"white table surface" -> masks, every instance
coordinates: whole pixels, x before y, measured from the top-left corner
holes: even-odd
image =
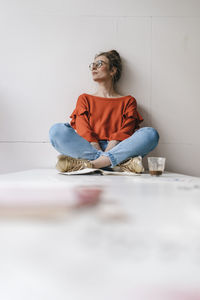
[[[70,176],[62,175],[53,169],[36,169],[25,171],[0,175],[0,204],[3,199],[15,198],[16,189],[21,192],[21,198],[33,201],[34,197],[39,201],[61,201],[71,201],[72,191],[76,186],[99,187],[103,192],[99,204],[95,206],[76,210],[70,210],[65,213],[52,216],[28,217],[0,216],[0,299],[5,300],[69,300],[120,300],[158,300],[186,300],[200,299],[200,178],[167,172],[157,178],[145,173],[137,176],[108,176],[92,175]],[[42,196],[38,198],[37,190],[42,192]],[[5,195],[7,190],[9,197]]]

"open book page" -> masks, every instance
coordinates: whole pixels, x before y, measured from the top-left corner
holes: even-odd
[[[99,169],[90,168],[86,168],[81,170],[69,172],[58,172],[59,174],[68,175],[84,175],[88,174],[109,175],[123,175],[121,176],[127,175],[131,176],[135,175],[137,176],[141,174],[139,174],[130,172],[126,172],[110,171]]]

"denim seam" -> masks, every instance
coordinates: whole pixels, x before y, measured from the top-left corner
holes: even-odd
[[[99,158],[102,154],[104,152],[100,150],[98,150],[96,154],[95,159]]]

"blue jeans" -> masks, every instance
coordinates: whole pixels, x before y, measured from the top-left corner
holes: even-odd
[[[88,141],[76,133],[69,123],[56,123],[50,128],[49,133],[50,142],[57,151],[62,154],[76,158],[81,158],[89,160],[94,160],[103,155],[109,157],[111,164],[111,168],[126,160],[131,157],[139,156],[139,155],[143,157],[153,150],[157,146],[159,139],[159,134],[154,128],[150,127],[144,127],[137,130],[133,135],[117,144],[117,145],[107,152],[103,152],[106,148],[109,141],[105,140],[99,140],[99,143],[102,150],[98,150],[91,145]]]

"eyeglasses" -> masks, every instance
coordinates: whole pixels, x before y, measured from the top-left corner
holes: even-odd
[[[106,62],[102,60],[98,60],[96,63],[92,63],[89,65],[89,69],[92,70],[93,70],[94,66],[95,67],[99,68],[104,64],[102,63],[109,64],[107,63]]]

